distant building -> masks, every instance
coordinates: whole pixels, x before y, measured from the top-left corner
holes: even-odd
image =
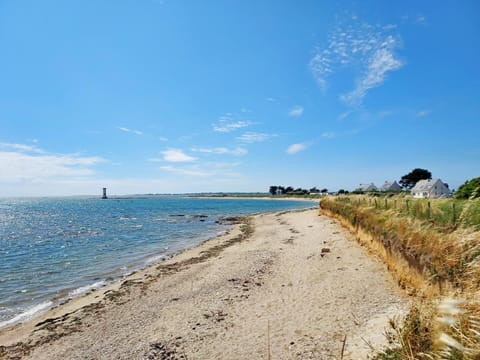
[[[385,181],[381,188],[381,191],[401,191],[402,189],[402,187],[395,181]]]
[[[430,179],[426,180],[419,180],[411,190],[411,195],[415,198],[431,198],[446,197],[451,195],[451,192],[447,185],[439,179]]]
[[[107,187],[106,189],[104,186],[103,191],[102,199],[108,199],[107,194]]]
[[[365,191],[376,191],[379,189],[373,184],[375,183],[371,183],[369,184],[360,184],[358,189],[356,190]]]
[[[379,189],[373,184],[375,183],[372,183],[368,184],[360,184],[358,189],[357,190],[368,192],[369,191],[376,191]]]

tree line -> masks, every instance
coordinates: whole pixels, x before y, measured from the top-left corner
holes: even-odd
[[[403,176],[402,176],[399,182],[403,189],[408,191],[411,190],[418,181],[432,179],[432,173],[426,169],[416,168]],[[281,186],[271,185],[268,192],[273,195],[295,195],[318,194],[327,194],[328,190],[324,188],[320,190],[315,187],[308,189],[298,188],[294,188],[291,186]],[[454,195],[457,198],[461,198],[465,199],[470,198],[480,198],[480,176],[467,181],[457,189]],[[339,194],[348,194],[349,192],[343,189],[338,191]],[[357,190],[352,193],[358,193],[362,191]],[[448,183],[444,185],[448,187]]]
[[[269,193],[272,195],[296,195],[317,194],[324,194],[328,193],[328,189],[324,188],[320,190],[315,187],[309,189],[297,188],[296,189],[290,186],[276,186],[274,185],[269,187]]]

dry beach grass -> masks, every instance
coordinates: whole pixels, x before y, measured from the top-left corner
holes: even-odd
[[[350,235],[331,219],[318,215],[318,210],[255,215],[245,219],[225,236],[211,240],[198,247],[188,250],[165,262],[135,274],[116,287],[102,289],[70,302],[29,323],[0,331],[0,357],[7,359],[224,359],[366,359],[371,347],[379,347],[385,342],[384,331],[390,319],[407,309],[406,300],[381,263],[366,254]]]
[[[445,226],[444,222],[438,223],[431,212],[428,216],[417,217],[399,207],[380,206],[384,199],[368,199],[364,197],[353,196],[324,199],[321,204],[321,212],[336,218],[353,233],[361,244],[380,256],[395,276],[399,285],[415,296],[415,301],[403,324],[393,324],[390,336],[393,341],[390,350],[380,355],[379,359],[480,359],[480,234],[478,221],[464,221],[466,217],[470,219],[478,219],[478,200],[470,200],[464,203],[459,216],[460,221],[453,226]],[[448,200],[431,201],[427,209],[432,210],[445,205],[449,208]]]

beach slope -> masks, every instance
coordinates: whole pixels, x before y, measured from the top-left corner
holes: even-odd
[[[198,247],[186,251],[169,260],[133,275],[117,286],[101,289],[57,308],[31,322],[0,331],[0,358],[55,359],[336,359],[360,359],[365,359],[370,349],[368,344],[378,347],[385,342],[383,334],[390,318],[400,314],[407,308],[406,301],[382,263],[368,256],[349,234],[331,219],[318,215],[318,209],[257,215],[245,218],[226,235],[209,241]]]

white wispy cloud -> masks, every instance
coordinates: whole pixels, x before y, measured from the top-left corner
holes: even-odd
[[[432,112],[429,110],[421,110],[416,113],[417,118],[418,117],[423,117],[427,116]]]
[[[138,135],[143,135],[143,132],[138,130],[134,130],[124,127],[118,127],[118,129],[124,132],[132,133]]]
[[[415,23],[418,24],[424,25],[426,23],[427,19],[424,15],[420,14],[416,14],[418,15],[415,18]]]
[[[341,121],[345,120],[352,112],[353,111],[349,110],[347,111],[346,111],[342,113],[338,116],[338,120]]]
[[[326,138],[332,138],[336,137],[336,133],[331,131],[327,131],[329,132],[323,132],[321,135],[321,137]]]
[[[264,99],[267,101],[270,102],[276,102],[276,99],[272,97],[268,97]]]
[[[247,132],[236,138],[237,140],[245,143],[249,143],[262,142],[270,139],[278,135],[273,134],[260,133],[254,132]]]
[[[295,154],[302,151],[306,149],[307,146],[306,145],[301,143],[296,143],[298,144],[293,144],[288,147],[286,151],[289,154]]]
[[[13,182],[18,181],[37,181],[48,178],[58,178],[81,177],[93,175],[96,172],[91,168],[100,163],[105,162],[104,158],[93,156],[83,156],[76,154],[57,154],[49,153],[41,149],[27,145],[22,144],[0,143],[0,167],[2,170],[0,173],[0,180]]]
[[[350,105],[358,105],[370,89],[380,86],[385,80],[387,73],[397,70],[403,66],[404,62],[397,56],[396,51],[400,46],[400,37],[393,32],[396,27],[393,23],[385,26],[373,25],[355,19],[347,25],[339,25],[330,33],[326,48],[317,48],[313,57],[310,62],[310,68],[321,89],[326,89],[328,80],[331,75],[343,68],[361,69],[357,76],[355,89],[340,96],[341,100]]]
[[[397,25],[395,24],[386,24],[388,25],[383,25],[382,28],[384,30],[388,30],[386,31],[392,30],[397,28]]]
[[[24,152],[39,153],[37,154],[45,153],[45,151],[35,146],[27,145],[26,144],[10,143],[0,142],[0,149],[4,149],[9,150]]]
[[[289,112],[289,116],[294,117],[299,117],[303,114],[304,110],[304,108],[300,106],[294,106]]]
[[[218,122],[212,125],[213,130],[216,132],[221,132],[226,133],[234,131],[243,128],[247,127],[253,124],[251,121],[245,120],[234,120],[233,117],[234,115],[231,113],[227,113],[220,117]],[[241,110],[246,110],[245,108]],[[246,111],[241,111],[244,112]]]
[[[180,149],[170,149],[160,152],[163,156],[163,160],[169,162],[191,162],[196,160],[196,158],[188,155],[184,153],[184,151]],[[152,161],[156,161],[158,159],[149,159]]]
[[[216,124],[212,124],[214,131],[219,132],[225,132],[225,133],[234,131],[251,125],[251,122],[247,121],[239,120],[240,121],[229,122],[222,120],[220,122]]]
[[[211,176],[212,174],[208,172],[201,171],[199,170],[186,168],[169,166],[162,166],[161,169],[168,172],[184,175],[198,177],[204,177]]]
[[[237,163],[225,162],[206,162],[208,163],[197,164],[186,166],[161,166],[160,169],[171,173],[188,176],[199,177],[211,177],[216,179],[221,178],[235,178],[241,175],[233,169],[239,165]]]
[[[361,79],[359,80],[355,89],[347,94],[341,95],[341,100],[350,105],[355,105],[359,104],[370,89],[379,86],[385,81],[385,77],[388,72],[399,69],[404,64],[397,58],[396,58],[393,52],[390,48],[380,48],[372,55],[365,73]],[[395,44],[393,38],[389,38],[386,43],[390,43]]]
[[[247,154],[248,152],[246,149],[239,147],[232,149],[231,149],[224,147],[216,147],[214,148],[192,148],[191,151],[196,152],[212,154],[228,154],[238,156],[242,156]]]
[[[160,136],[158,139],[163,142],[169,141],[168,140],[168,138]]]

